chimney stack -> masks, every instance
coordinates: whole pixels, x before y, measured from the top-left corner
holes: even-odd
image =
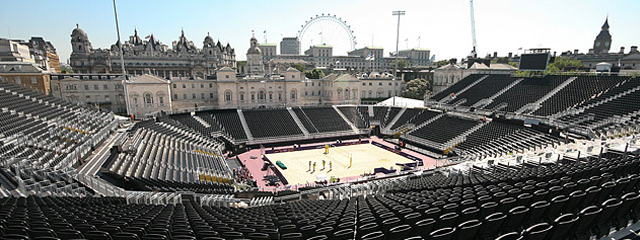
[[[494,52],[493,54],[493,58],[497,58],[497,52]]]
[[[630,51],[630,53],[637,53],[638,51],[638,46],[631,46]]]
[[[577,49],[575,49],[574,52],[575,55],[578,55],[579,54],[579,50]]]
[[[621,46],[620,49],[619,54],[624,54],[625,47],[623,46]]]
[[[511,59],[513,55],[512,52],[509,52],[508,54],[508,58]]]

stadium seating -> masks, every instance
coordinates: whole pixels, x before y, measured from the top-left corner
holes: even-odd
[[[580,76],[551,97],[542,103],[540,108],[533,113],[534,115],[545,116],[563,111],[597,95],[598,95],[619,83],[623,80],[627,79],[626,77],[608,76]]]
[[[370,119],[371,122],[371,120],[375,121],[381,125],[382,125],[383,122],[389,110],[389,107],[383,106],[374,106],[373,109],[374,115],[372,119]]]
[[[460,104],[463,106],[471,106],[483,99],[488,98],[495,94],[501,90],[506,87],[515,80],[508,75],[501,74],[497,75],[490,75],[486,78],[475,85],[468,89],[464,92],[455,95],[455,100],[449,101],[452,103],[465,99],[464,103]]]
[[[231,110],[219,110],[199,112],[195,115],[202,119],[206,122],[211,126],[211,131],[215,131],[219,129],[224,132],[226,136],[228,136],[234,140],[239,141],[246,140],[247,138],[238,115],[237,110],[233,109]],[[207,131],[205,135],[210,137],[210,132]]]
[[[627,116],[634,113],[633,117],[637,117],[640,106],[638,103],[638,99],[640,99],[640,90],[637,90],[619,94],[615,96],[596,103],[587,105],[578,113],[560,117],[560,120],[570,122],[575,122],[581,125],[593,128],[597,128],[607,123],[601,121],[608,119],[614,120],[616,122],[620,121],[620,117]],[[611,119],[616,115],[616,119]],[[600,122],[602,125],[596,125]]]
[[[550,92],[569,78],[569,76],[562,76],[550,75],[543,78],[526,78],[522,81],[499,96],[490,104],[484,107],[486,109],[492,110],[502,104],[507,104],[502,108],[498,109],[498,110],[510,112],[514,112],[529,103],[533,103]]]
[[[293,109],[298,118],[299,118],[309,133],[325,133],[329,132],[350,131],[351,129],[348,124],[336,111],[333,107],[313,107],[305,108],[297,107]]]
[[[457,94],[458,92],[474,82],[486,75],[476,74],[472,74],[455,83],[451,86],[430,97],[430,99],[437,101],[439,101],[451,95],[452,93]]]
[[[369,110],[368,106],[358,106],[355,108],[357,108],[363,118],[365,122],[365,123],[370,125],[370,119]]]
[[[537,101],[540,105],[529,113],[542,118],[552,116],[562,123],[575,124],[596,130],[617,128],[628,122],[637,124],[640,116],[640,84],[636,78],[593,76],[579,76],[569,83],[570,76],[547,76],[542,78],[527,78],[500,95],[485,108],[510,112],[505,121],[500,115],[491,115],[488,121],[479,121],[483,116],[448,108],[441,110],[413,109],[379,106],[297,107],[291,109],[217,110],[166,116],[136,123],[125,132],[128,136],[105,151],[108,158],[102,166],[101,177],[127,190],[127,197],[104,197],[75,178],[72,163],[92,152],[93,148],[107,137],[115,122],[111,114],[80,107],[7,84],[0,83],[0,200],[0,239],[377,239],[598,239],[640,221],[640,156],[605,149],[601,155],[575,157],[567,154],[551,161],[528,162],[518,159],[515,164],[485,163],[484,157],[502,155],[556,143],[560,140],[545,131],[522,126],[522,119],[511,119],[520,108]],[[313,137],[353,135],[349,121],[359,129],[366,129],[372,123],[405,133],[403,137],[439,151],[446,150],[473,160],[453,166],[441,165],[436,168],[363,181],[325,187],[321,184],[271,193],[239,184],[223,155],[226,149],[220,138],[242,141],[250,137],[260,139],[305,138],[292,112]],[[471,75],[439,94],[441,100],[485,76],[483,80],[455,97],[468,100],[461,105],[470,106],[505,89],[513,79],[505,75]],[[186,197],[171,203],[152,202],[142,205],[135,196],[155,192],[171,193]],[[231,199],[210,204],[204,199]],[[246,195],[263,197],[258,199],[241,199]],[[457,164],[447,159],[446,164]]]
[[[469,129],[481,123],[476,121],[467,120],[448,116],[444,116],[409,133],[409,135],[428,140],[433,142],[440,143],[444,143],[450,140]]]
[[[146,121],[138,123],[132,131],[132,135],[126,151],[118,153],[111,162],[105,164],[109,172],[116,176],[127,177],[135,180],[137,184],[130,184],[129,187],[136,189],[141,187],[145,190],[175,191],[182,190],[189,190],[197,192],[218,193],[226,193],[230,188],[221,181],[205,181],[201,176],[218,179],[231,179],[231,171],[225,160],[221,157],[223,149],[223,145],[191,132],[183,132],[172,127],[163,122]]]
[[[558,140],[543,133],[520,126],[494,121],[484,124],[481,128],[467,136],[465,140],[454,148],[461,150],[459,154],[489,155],[513,152],[513,151],[548,145],[558,143]]]
[[[341,106],[337,107],[347,119],[353,123],[358,129],[364,129],[368,128],[369,124],[361,114],[359,110],[358,112],[357,106]],[[368,114],[367,116],[366,120],[367,118],[368,120]]]
[[[399,128],[409,121],[411,119],[420,113],[423,109],[411,108],[407,108],[404,113],[400,116],[393,126],[391,126],[391,129],[394,130]]]
[[[220,131],[220,123],[209,124],[209,126],[205,126],[193,117],[188,113],[181,114],[171,115],[169,118],[184,126],[194,130],[200,133],[205,136],[209,136],[217,131]],[[204,117],[198,116],[204,120],[208,120],[213,122],[213,119],[209,117]],[[203,114],[203,116],[205,115],[207,114]]]
[[[395,107],[390,107],[385,117],[381,123],[381,125],[380,123],[381,128],[385,128],[396,116],[401,110],[401,108]]]
[[[247,124],[251,133],[254,138],[269,138],[287,136],[300,136],[304,135],[287,109],[269,109],[267,110],[243,110],[243,114],[247,122]]]
[[[21,159],[32,159],[34,163],[46,167],[54,167],[64,161],[66,165],[75,163],[75,157],[69,157],[75,154],[84,155],[88,153],[87,149],[107,137],[107,133],[115,127],[115,120],[111,114],[73,105],[33,91],[24,89],[11,84],[0,82],[0,120],[3,124],[0,128],[0,139],[5,139],[0,146],[0,155],[8,158]]]
[[[374,194],[338,200],[315,200],[307,199],[280,204],[241,208],[201,205],[190,199],[177,204],[155,205],[128,204],[124,198],[102,197],[93,198],[53,197],[0,198],[0,219],[3,237],[9,239],[47,236],[60,238],[121,239],[348,239],[584,239],[604,237],[612,229],[620,229],[638,221],[640,210],[638,204],[640,185],[638,171],[640,159],[607,152],[604,159],[565,159],[561,164],[510,166],[497,165],[492,168],[475,168],[467,174],[452,174],[436,171],[410,177],[396,185],[385,194]]]

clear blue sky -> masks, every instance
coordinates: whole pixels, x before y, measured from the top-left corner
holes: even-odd
[[[358,47],[372,45],[385,47],[385,55],[395,50],[396,18],[390,14],[394,10],[406,10],[406,15],[401,19],[400,38],[400,48],[417,47],[420,35],[420,47],[431,49],[438,60],[454,57],[458,58],[465,57],[471,49],[469,10],[469,0],[440,0],[406,1],[362,0],[248,1],[174,1],[118,0],[118,7],[122,37],[128,39],[136,26],[142,38],[151,33],[168,46],[180,36],[180,29],[184,28],[186,36],[200,48],[207,32],[224,44],[228,42],[235,48],[238,60],[244,59],[252,29],[256,31],[256,37],[263,42],[262,32],[266,29],[269,42],[279,43],[281,36],[295,36],[303,23],[311,17],[323,13],[336,14],[348,22],[358,40]],[[584,0],[538,0],[534,1],[510,0],[475,0],[475,10],[478,51],[481,56],[496,51],[502,56],[521,48],[549,47],[558,52],[575,49],[585,52],[591,47],[608,13],[613,38],[612,50],[617,52],[622,45],[628,50],[630,45],[640,45],[640,13],[640,0],[616,0],[606,1]],[[0,38],[28,39],[32,36],[41,36],[53,42],[64,63],[70,54],[70,34],[77,22],[86,31],[95,48],[107,48],[117,40],[111,0],[22,0],[18,1],[3,1],[0,8]],[[343,51],[333,55],[347,55]]]

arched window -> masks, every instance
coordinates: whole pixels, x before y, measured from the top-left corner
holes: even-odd
[[[145,105],[153,105],[153,98],[151,94],[149,93],[145,93],[144,97]]]
[[[291,99],[295,101],[296,97],[296,90],[292,90],[290,96],[291,94]]]
[[[345,89],[344,95],[344,99],[348,100],[350,97],[350,93],[349,89]]]
[[[258,97],[260,101],[264,101],[265,99],[265,92],[262,90],[260,90],[258,96]]]
[[[230,91],[226,91],[225,94],[225,101],[229,102],[232,101],[232,92]]]

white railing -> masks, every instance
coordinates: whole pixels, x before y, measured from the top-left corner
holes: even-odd
[[[201,206],[218,207],[233,207],[238,206],[236,205],[242,201],[238,199],[237,199],[232,195],[223,195],[212,194],[208,195],[204,195],[200,196],[200,202]]]
[[[87,175],[81,174],[76,174],[75,179],[82,183],[86,186],[92,189],[97,193],[104,196],[125,197],[127,192],[123,189],[113,185],[99,178]]]
[[[182,203],[182,196],[180,193],[172,192],[153,192],[131,191],[127,191],[125,196],[127,204],[134,204],[157,205],[174,205]]]

